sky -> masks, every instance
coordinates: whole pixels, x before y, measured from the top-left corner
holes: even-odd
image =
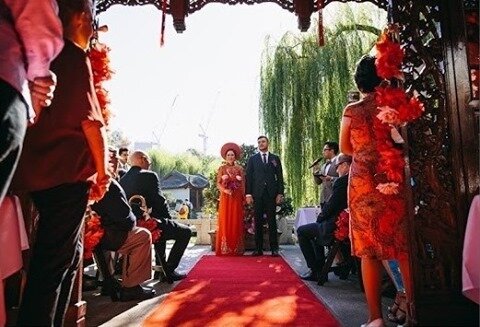
[[[202,9],[186,17],[186,31],[178,35],[173,27],[171,17],[167,15],[164,46],[160,47],[161,12],[151,5],[134,7],[114,6],[99,15],[100,25],[107,24],[110,31],[100,34],[100,40],[111,48],[111,66],[116,72],[106,86],[110,93],[113,116],[110,129],[123,131],[130,141],[157,141],[161,148],[174,153],[179,153],[191,148],[203,151],[203,140],[199,136],[203,128],[207,137],[207,154],[218,155],[221,145],[230,141],[255,145],[259,131],[259,76],[262,54],[265,47],[265,39],[268,34],[274,40],[279,40],[286,31],[298,32],[296,16],[274,4],[264,4],[251,6],[241,5],[231,6],[219,4],[208,4]]]

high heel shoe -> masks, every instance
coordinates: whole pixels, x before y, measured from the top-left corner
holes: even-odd
[[[372,321],[361,325],[361,327],[385,327],[385,326],[384,322],[382,318],[378,318]]]
[[[392,313],[388,313],[387,318],[390,322],[392,322],[402,325],[405,323],[407,316],[406,311],[399,307],[397,310],[398,311],[394,314]]]
[[[401,292],[397,292],[394,302],[392,306],[387,308],[388,312],[392,314],[395,314],[402,303],[406,301],[406,297],[405,293]]]

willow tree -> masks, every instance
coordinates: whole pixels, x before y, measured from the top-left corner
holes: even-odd
[[[308,167],[314,159],[320,157],[324,142],[328,140],[338,140],[339,125],[342,111],[345,105],[348,92],[355,89],[352,77],[355,64],[362,55],[369,52],[380,33],[380,26],[373,21],[383,14],[377,12],[372,15],[367,14],[365,8],[357,8],[355,12],[349,5],[344,5],[336,15],[335,23],[325,29],[325,46],[318,47],[315,31],[302,36],[286,33],[276,45],[272,46],[268,38],[261,69],[260,92],[260,115],[261,125],[265,133],[270,136],[272,148],[281,155],[284,164],[287,183],[287,191],[292,197],[295,206],[318,203],[318,189],[314,184]]]

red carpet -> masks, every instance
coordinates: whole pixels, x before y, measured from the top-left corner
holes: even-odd
[[[180,326],[184,327],[222,326],[319,326],[326,327],[341,326],[328,310],[315,296],[281,257],[251,257],[247,256],[239,257],[226,257],[204,256],[191,271],[186,279],[182,281],[150,315],[144,322],[144,326]]]

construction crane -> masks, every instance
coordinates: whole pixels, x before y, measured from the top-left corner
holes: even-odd
[[[207,117],[205,128],[203,124],[199,124],[200,130],[201,132],[197,135],[202,139],[203,145],[203,154],[206,155],[207,151],[208,144],[207,139],[208,141],[208,137],[207,133],[210,122],[217,103],[220,92],[220,90],[218,90],[212,107]]]
[[[164,133],[170,117],[175,107],[175,104],[177,99],[179,95],[177,94],[174,98],[170,107],[170,110],[165,119],[159,135],[156,134],[155,129],[160,124],[156,125],[152,131],[152,134],[157,146],[160,146],[160,141]]]

